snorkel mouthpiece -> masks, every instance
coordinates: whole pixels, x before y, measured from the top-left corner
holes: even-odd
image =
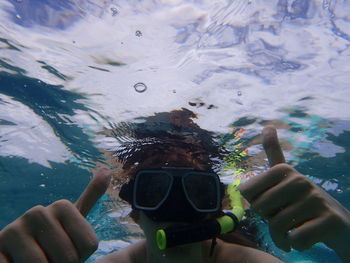
[[[228,186],[227,191],[232,209],[230,212],[225,212],[225,215],[215,219],[207,220],[201,222],[197,224],[186,225],[182,226],[173,226],[163,229],[159,229],[156,233],[156,240],[158,248],[161,250],[177,246],[201,241],[215,238],[222,234],[234,231],[239,222],[244,217],[244,211],[240,193],[237,188],[240,184],[240,180],[236,180],[235,182]]]
[[[165,229],[161,229],[156,232],[157,243],[158,249],[163,250],[180,245],[182,245],[197,242],[214,238],[216,238],[218,235],[233,231],[238,223],[238,219],[231,213],[227,213],[226,215],[215,219],[210,220],[206,220],[198,224],[193,225],[177,226],[169,227]]]

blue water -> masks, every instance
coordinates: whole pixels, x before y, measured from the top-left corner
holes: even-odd
[[[56,200],[63,198],[75,201],[88,182],[96,163],[106,163],[105,154],[116,149],[119,143],[104,132],[120,122],[134,121],[154,114],[184,107],[199,115],[198,125],[218,135],[228,135],[233,127],[245,129],[244,143],[254,164],[248,171],[255,174],[267,168],[261,155],[262,147],[252,143],[265,124],[274,124],[279,130],[279,135],[283,143],[287,161],[350,209],[350,92],[349,88],[350,78],[350,1],[328,0],[274,0],[232,0],[114,1],[0,0],[0,229],[33,206],[39,204],[47,205]],[[139,229],[127,219],[128,207],[122,202],[113,202],[105,195],[88,217],[101,239],[100,248],[92,258],[126,246],[142,237]],[[337,262],[335,255],[323,246],[315,246],[309,252],[285,254],[273,246],[262,223],[262,234],[270,251],[290,262]]]

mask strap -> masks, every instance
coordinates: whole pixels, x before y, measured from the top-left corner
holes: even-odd
[[[125,201],[126,201],[130,204],[133,204],[133,193],[134,181],[132,180],[127,183],[123,184],[121,188],[119,193],[119,197]]]

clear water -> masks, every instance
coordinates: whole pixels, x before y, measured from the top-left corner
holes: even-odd
[[[38,203],[46,205],[62,197],[75,201],[89,180],[91,173],[89,169],[102,159],[103,150],[113,150],[117,142],[98,133],[116,123],[184,107],[200,115],[197,122],[201,127],[225,135],[234,127],[244,128],[246,138],[254,138],[268,121],[279,127],[280,138],[289,145],[285,153],[288,161],[335,197],[349,209],[350,191],[349,171],[350,161],[350,63],[350,2],[345,0],[225,0],[110,1],[106,0],[0,0],[0,229],[27,210]],[[127,208],[122,204],[111,204],[106,195],[89,217],[102,241],[99,250],[93,257],[118,249],[140,238],[138,230],[130,231],[124,218]],[[269,244],[270,248],[288,262],[338,262],[333,253],[323,246],[317,246],[303,254],[296,252],[286,255]],[[253,156],[261,152],[261,147],[250,147],[249,154]],[[256,171],[266,168],[256,165]]]

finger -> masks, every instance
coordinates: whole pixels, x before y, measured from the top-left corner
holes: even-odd
[[[45,254],[42,249],[38,244],[37,241],[32,238],[28,236],[23,235],[20,239],[16,239],[16,240],[15,244],[11,246],[8,250],[8,251],[11,256],[11,257],[15,263],[20,262],[27,262],[44,263],[48,263],[48,260]],[[1,259],[1,255],[0,258],[0,262],[2,262]],[[6,262],[11,262],[9,261],[3,261]]]
[[[11,262],[4,254],[0,252],[0,263],[11,263]]]
[[[278,213],[283,209],[290,205],[297,202],[302,199],[306,198],[309,192],[311,187],[310,182],[305,179],[302,175],[298,175],[293,173],[288,173],[286,178],[276,185],[264,192],[251,202],[251,208],[257,213],[263,217],[269,219]]]
[[[301,199],[300,201],[289,206],[282,210],[269,220],[269,224],[270,232],[272,238],[275,244],[280,248],[286,251],[290,251],[290,248],[293,246],[290,240],[289,235],[289,231],[296,229],[300,226],[309,221],[315,218],[319,215],[319,209],[312,204],[309,200],[305,201]],[[314,238],[316,239],[319,237],[314,234]]]
[[[263,129],[262,133],[263,137],[263,146],[267,156],[269,163],[270,167],[272,167],[280,163],[285,163],[285,158],[279,143],[276,129],[272,126],[268,126]]]
[[[296,171],[288,165],[284,164],[280,164],[273,167],[266,172],[258,175],[252,178],[247,182],[238,186],[241,193],[247,200],[250,204],[254,199],[258,198],[262,193],[273,187],[279,183],[287,177],[287,174]]]
[[[45,251],[50,262],[56,263],[67,262],[78,262],[79,257],[73,244],[68,235],[58,226],[51,226],[52,228],[41,231],[41,233],[36,235],[36,240],[37,238],[39,244],[43,249]]]
[[[34,238],[45,253],[50,263],[74,262],[78,262],[79,258],[73,243],[65,231],[60,223],[53,215],[49,210],[40,206],[36,206],[38,207],[33,208],[28,212],[24,215],[25,219],[25,223],[27,227],[29,234]]]
[[[271,237],[275,245],[282,250],[289,252],[291,251],[291,246],[288,237],[288,231],[287,233],[275,231],[271,226],[272,225],[269,225],[269,229]]]
[[[319,215],[319,209],[312,204],[309,200],[303,201],[305,200],[300,200],[300,201],[289,206],[282,210],[273,217],[269,221],[271,229],[275,232],[283,233],[285,235],[291,230],[295,229],[300,226],[306,222],[311,220],[315,218]]]
[[[326,218],[322,217],[318,217],[311,220],[298,227],[294,230],[289,233],[289,239],[291,246],[295,249],[299,251],[303,251],[310,248],[313,244],[324,241],[326,236],[330,235],[330,234],[333,229],[329,227],[327,227]]]
[[[23,226],[25,221],[23,217],[17,220],[16,220],[4,228],[2,232],[0,232],[0,262],[29,262],[46,263],[48,262],[45,254],[32,235],[30,235],[30,230]],[[37,210],[43,208],[42,206],[38,206],[32,209],[32,211]],[[28,216],[28,213],[23,216]]]
[[[101,196],[104,194],[108,187],[110,180],[111,177],[109,169],[105,168],[98,170],[84,191],[81,195],[76,203],[76,206],[83,216],[86,216],[91,209]]]
[[[72,203],[66,200],[61,200],[51,205],[49,208],[53,210],[53,214],[55,214],[73,243],[77,250],[80,260],[85,261],[91,254],[97,250],[98,244],[98,239],[96,235],[91,226],[79,212]]]

